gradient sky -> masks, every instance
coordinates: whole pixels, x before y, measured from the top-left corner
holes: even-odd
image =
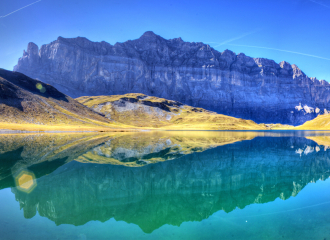
[[[28,0],[0,0],[0,68],[11,70],[27,46],[28,42],[33,42],[40,46],[56,40],[58,36],[67,37],[83,36],[93,41],[106,41],[112,44],[138,38],[146,31],[150,30],[167,39],[180,37],[185,41],[207,43],[219,51],[229,49],[237,53],[242,52],[251,57],[262,57],[272,59],[279,62],[284,60],[299,67],[309,76],[330,81],[330,0],[264,0],[190,1],[168,0],[164,1],[154,0],[147,1],[131,0],[41,0],[37,2]]]

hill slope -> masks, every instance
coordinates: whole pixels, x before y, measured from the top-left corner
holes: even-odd
[[[131,94],[107,96],[96,96],[92,97],[88,96],[77,98],[76,100],[97,112],[104,114],[109,120],[119,123],[140,127],[180,130],[186,129],[197,130],[233,130],[238,129],[243,130],[262,129],[266,129],[266,128],[250,120],[245,120],[218,114],[201,108],[197,108],[185,105],[177,101],[173,101],[136,93],[138,94]]]
[[[0,129],[6,128],[10,128],[10,124],[14,124],[12,129],[19,129],[18,125],[25,129],[35,128],[36,129],[48,126],[63,128],[67,127],[72,128],[72,126],[85,128],[96,127],[98,128],[108,126],[110,122],[108,119],[79,103],[73,99],[60,92],[52,86],[30,78],[20,73],[8,71],[0,69]]]
[[[27,49],[13,70],[18,71],[51,84],[64,93],[73,97],[135,93],[140,93],[175,100],[192,106],[199,107],[222,114],[252,120],[258,123],[276,123],[298,125],[330,110],[330,89],[327,81],[310,78],[300,69],[296,65],[283,61],[279,63],[265,58],[251,58],[242,53],[237,54],[229,50],[220,52],[201,42],[186,42],[179,38],[167,40],[150,31],[145,33],[138,39],[112,45],[105,42],[93,42],[83,37],[71,38],[58,37],[58,39],[40,48],[34,43],[29,43]]]
[[[324,115],[320,115],[314,119],[306,122],[300,126],[299,126],[294,129],[301,130],[330,130],[330,114],[322,114]]]

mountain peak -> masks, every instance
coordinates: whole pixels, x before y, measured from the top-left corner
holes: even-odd
[[[150,48],[151,46],[156,47],[153,45],[149,45],[152,43],[160,43],[160,42],[164,43],[165,39],[160,36],[156,34],[152,31],[147,31],[138,39],[132,41],[143,45],[143,46],[144,47],[140,46],[144,49]]]
[[[27,51],[30,55],[31,54],[37,55],[39,50],[38,46],[34,43],[33,42],[29,42],[31,43],[28,43]]]
[[[179,38],[174,38],[169,41],[176,42],[184,42],[181,37],[177,37]]]
[[[288,70],[292,69],[292,68],[291,64],[285,61],[283,61],[279,63],[279,66],[284,69]]]
[[[147,31],[140,37],[156,37],[159,35],[157,35],[152,31]]]

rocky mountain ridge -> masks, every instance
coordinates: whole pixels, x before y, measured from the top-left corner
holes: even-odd
[[[237,55],[229,50],[219,52],[208,45],[200,42],[185,42],[180,38],[167,40],[149,31],[138,39],[112,45],[105,42],[92,42],[85,38],[65,38],[61,37],[49,44],[41,46],[40,51],[36,44],[30,43],[15,67],[13,69],[53,85],[61,91],[73,97],[88,95],[107,95],[133,93],[141,93],[173,100],[196,107],[200,107],[223,114],[252,120],[258,122],[291,124],[298,125],[330,110],[330,87],[327,81],[309,77],[295,65],[284,61],[279,64],[272,60],[261,58],[251,58],[242,53]]]

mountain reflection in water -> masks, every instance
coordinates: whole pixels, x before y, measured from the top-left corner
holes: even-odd
[[[330,176],[330,162],[329,153],[330,139],[326,133],[313,134],[294,132],[285,132],[281,133],[267,132],[160,132],[154,133],[81,134],[63,135],[59,134],[27,135],[0,135],[0,188],[12,187],[12,191],[24,212],[26,218],[33,218],[37,212],[58,224],[82,225],[93,220],[104,222],[112,218],[137,225],[148,234],[165,224],[178,225],[188,221],[200,221],[207,218],[217,211],[222,210],[228,213],[237,208],[242,209],[251,204],[267,203],[279,198],[284,200],[296,195],[309,183],[320,179],[324,180]],[[27,193],[16,188],[14,176],[26,169],[34,173],[37,179],[37,185],[32,192]]]

